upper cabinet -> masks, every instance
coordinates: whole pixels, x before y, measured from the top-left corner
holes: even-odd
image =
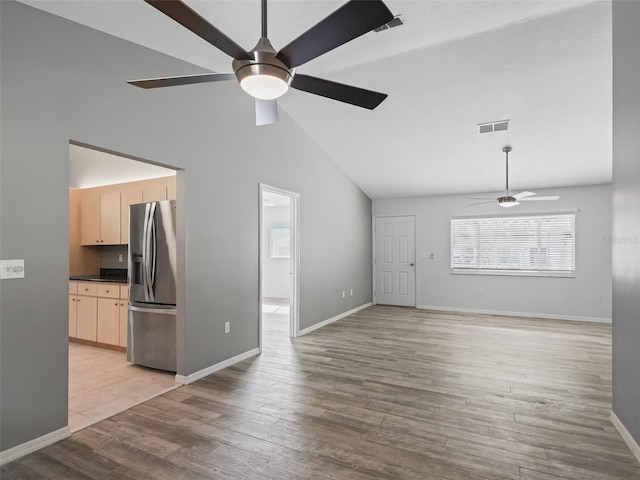
[[[120,244],[121,239],[120,230],[120,216],[121,212],[120,203],[120,191],[101,194],[100,211],[100,221],[101,243],[111,245]]]
[[[121,237],[120,242],[122,244],[128,244],[129,228],[129,205],[142,203],[143,193],[142,188],[138,187],[134,187],[122,190],[120,204],[121,208],[120,219],[121,223],[120,232]]]
[[[101,193],[92,189],[87,189],[83,194],[81,201],[81,245],[109,245],[120,244],[120,192],[109,192]]]
[[[96,245],[128,245],[129,225],[129,206],[133,204],[171,199],[175,199],[175,176],[87,189],[81,190],[80,211],[80,230],[81,244],[85,246]]]
[[[82,191],[80,207],[80,233],[82,245],[99,245],[101,240],[100,233],[100,227],[101,219],[100,212],[101,196],[98,190],[92,189]]]
[[[148,202],[167,200],[167,185],[163,183],[162,184],[143,186],[143,202],[147,203]]]

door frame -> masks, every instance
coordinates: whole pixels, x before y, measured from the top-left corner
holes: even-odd
[[[290,256],[291,290],[289,324],[289,336],[293,338],[299,336],[299,303],[300,279],[300,194],[259,182],[259,278],[258,293],[259,315],[259,351],[262,352],[263,334],[262,295],[263,267],[263,207],[263,194],[267,192],[281,195],[290,198],[290,221],[291,249]]]
[[[415,290],[414,295],[414,307],[418,308],[418,277],[417,272],[418,268],[417,255],[417,240],[416,242],[417,215],[413,213],[406,213],[402,214],[372,214],[372,304],[376,306],[377,302],[376,293],[377,282],[376,269],[376,226],[378,218],[401,217],[403,216],[414,217],[414,258],[415,268],[413,269],[414,275],[414,286]]]

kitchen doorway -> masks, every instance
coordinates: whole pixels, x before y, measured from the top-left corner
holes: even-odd
[[[260,270],[259,348],[262,353],[263,341],[271,346],[284,338],[297,337],[299,330],[299,230],[299,194],[260,183]]]
[[[177,196],[177,174],[184,172],[72,141],[69,146],[69,330],[68,423],[70,430],[74,432],[179,386],[174,373],[135,365],[127,360],[126,350],[129,333],[127,326],[129,293],[128,282],[128,248],[130,236],[129,207],[133,204],[175,200]]]

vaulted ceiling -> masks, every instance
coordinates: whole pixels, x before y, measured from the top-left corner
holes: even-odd
[[[504,159],[501,146],[511,143],[510,168],[511,185],[515,190],[611,182],[612,133],[611,0],[447,0],[385,1],[393,13],[403,15],[406,25],[378,33],[371,32],[296,69],[301,72],[390,94],[374,112],[293,90],[279,100],[281,114],[288,114],[372,199],[450,193],[497,191],[504,189]],[[140,0],[22,0],[30,5],[195,64],[192,71],[169,72],[147,71],[141,65],[137,78],[199,73],[205,70],[220,72],[232,71],[230,58]],[[254,46],[260,34],[260,1],[187,0],[188,4],[247,50]],[[274,0],[269,3],[269,37],[277,50],[340,6],[343,1]],[[476,124],[510,118],[509,131],[479,135]],[[216,89],[216,83],[175,88]],[[255,128],[283,128],[278,124]]]

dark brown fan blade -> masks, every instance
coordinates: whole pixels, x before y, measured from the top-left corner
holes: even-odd
[[[177,0],[144,0],[149,4],[185,27],[228,55],[239,60],[249,60],[253,58],[241,47],[210,23],[181,1]]]
[[[328,98],[372,110],[376,108],[388,95],[381,93],[347,85],[311,76],[299,74],[295,74],[292,82],[291,87],[296,89]]]
[[[394,16],[382,0],[351,0],[280,50],[276,57],[291,68],[299,66],[384,24],[392,20]]]
[[[221,81],[231,80],[236,78],[234,73],[211,73],[209,74],[199,74],[182,76],[153,78],[128,81],[129,84],[139,87],[147,89],[183,85]]]

